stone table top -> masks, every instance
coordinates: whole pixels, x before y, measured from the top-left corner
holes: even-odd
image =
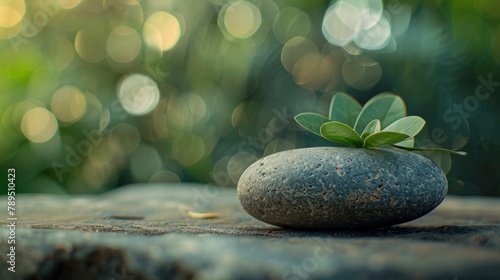
[[[403,279],[500,279],[500,199],[496,198],[448,196],[438,208],[422,218],[398,226],[354,231],[302,231],[285,229],[263,223],[248,215],[241,207],[236,196],[236,190],[196,184],[140,184],[123,187],[100,195],[63,195],[23,194],[16,196],[16,273],[8,272],[9,234],[6,206],[0,213],[0,279]],[[0,200],[6,202],[5,195]]]

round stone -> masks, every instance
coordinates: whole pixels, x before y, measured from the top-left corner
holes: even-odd
[[[415,153],[390,149],[373,149],[330,147],[318,147],[285,151],[270,155],[252,164],[242,175],[238,184],[238,197],[242,206],[252,216],[266,223],[289,228],[316,229],[344,229],[388,226],[410,221],[427,214],[442,202],[447,192],[447,182],[445,174],[433,161]]]

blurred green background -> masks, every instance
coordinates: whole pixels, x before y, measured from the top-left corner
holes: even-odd
[[[0,169],[16,168],[17,192],[97,193],[135,182],[203,182],[234,187],[245,168],[259,158],[278,151],[297,148],[332,144],[299,128],[292,118],[297,113],[311,111],[327,114],[330,98],[335,92],[344,91],[364,102],[379,92],[392,91],[406,99],[409,115],[419,115],[427,120],[425,131],[419,135],[417,146],[438,146],[470,152],[468,157],[432,156],[447,172],[452,194],[500,196],[499,100],[500,82],[500,0],[453,1],[407,1],[345,0],[341,1],[281,0],[170,0],[162,1],[110,0],[0,0]]]

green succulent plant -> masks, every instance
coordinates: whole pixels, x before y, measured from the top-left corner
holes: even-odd
[[[462,155],[466,155],[466,152],[434,148],[420,148],[414,147],[415,141],[415,136],[421,131],[425,124],[425,120],[418,116],[407,116],[406,106],[404,100],[399,96],[388,92],[384,92],[377,95],[372,98],[363,106],[351,95],[344,93],[336,93],[331,100],[329,113],[328,117],[315,113],[302,113],[295,116],[295,120],[302,126],[313,133],[333,142],[338,142],[352,147],[365,148],[375,148],[384,145],[390,145],[397,148],[410,151],[427,151]]]

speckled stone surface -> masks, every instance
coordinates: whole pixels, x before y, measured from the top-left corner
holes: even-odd
[[[415,153],[384,149],[369,149],[326,147],[318,147],[286,151],[274,154],[264,158],[251,165],[241,176],[238,186],[238,197],[244,209],[252,216],[267,223],[288,228],[319,229],[366,228],[393,225],[413,220],[427,214],[442,202],[447,192],[447,181],[445,175],[439,167],[431,161]]]

